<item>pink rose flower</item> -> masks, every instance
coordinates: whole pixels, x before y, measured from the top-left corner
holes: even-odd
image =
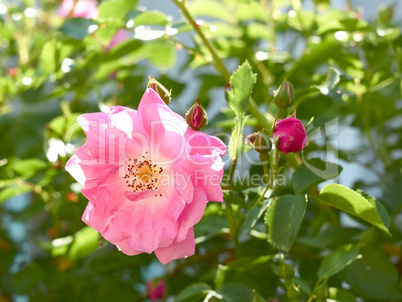
[[[98,5],[96,0],[78,0],[74,7],[74,4],[76,0],[64,0],[61,4],[59,8],[59,15],[63,17],[67,17],[78,18],[78,17],[92,19],[96,19],[98,15]],[[73,8],[73,10],[70,16],[70,13]]]
[[[280,120],[276,123],[274,133],[274,140],[279,139],[279,149],[286,154],[289,152],[298,152],[306,146],[307,142],[307,136],[306,131],[303,125],[299,119],[293,117],[289,117],[282,120]]]
[[[158,299],[162,299],[164,295],[165,286],[165,282],[162,278],[157,284],[156,286],[155,286],[153,281],[151,280],[147,282],[147,291],[151,301],[154,301]]]
[[[81,115],[77,120],[87,136],[86,143],[77,149],[66,165],[66,170],[83,186],[82,193],[90,200],[82,217],[85,223],[101,233],[104,238],[114,244],[125,254],[132,255],[154,252],[162,264],[166,264],[172,260],[194,255],[195,250],[193,226],[200,221],[208,201],[223,202],[223,194],[220,185],[223,173],[224,166],[220,156],[226,152],[226,147],[218,138],[189,129],[184,119],[172,111],[152,89],[147,89],[136,111],[122,106],[110,107],[110,113],[92,113]]]
[[[110,41],[108,46],[107,47],[107,51],[108,51],[117,45],[133,37],[133,33],[129,31],[124,29],[120,29]]]

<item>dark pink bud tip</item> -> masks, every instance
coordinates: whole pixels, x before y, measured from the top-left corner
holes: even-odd
[[[147,284],[147,289],[150,300],[153,301],[163,298],[165,289],[165,282],[164,280],[160,280],[155,285],[153,281],[148,281]]]
[[[205,110],[199,102],[198,99],[195,104],[189,110],[186,115],[186,121],[190,128],[194,130],[199,130],[207,124],[207,115]]]

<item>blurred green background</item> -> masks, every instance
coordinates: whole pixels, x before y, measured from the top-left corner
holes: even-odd
[[[252,94],[262,114],[272,119],[277,109],[272,103],[273,92],[284,79],[289,79],[296,89],[296,115],[305,123],[315,117],[310,129],[322,129],[321,138],[312,138],[304,157],[314,156],[339,163],[343,168],[338,181],[354,189],[361,189],[382,201],[390,215],[390,237],[334,209],[310,203],[301,229],[285,265],[297,270],[294,278],[285,275],[276,251],[267,242],[266,228],[261,217],[253,226],[244,224],[240,230],[241,251],[235,258],[224,210],[220,204],[210,203],[203,219],[196,227],[196,256],[163,266],[151,255],[125,256],[80,220],[87,202],[80,192],[80,187],[63,168],[74,148],[84,144],[85,138],[80,129],[70,134],[79,114],[102,110],[105,106],[120,105],[136,108],[151,75],[173,92],[171,107],[182,116],[198,97],[209,114],[209,123],[205,130],[211,134],[231,134],[234,115],[227,107],[224,94],[226,81],[216,70],[208,50],[171,1],[98,0],[99,13],[96,19],[62,17],[59,11],[61,1],[51,0],[0,1],[0,301],[142,301],[150,298],[145,285],[149,281],[166,280],[165,300],[174,301],[203,301],[208,294],[214,293],[210,301],[263,301],[276,298],[282,301],[306,301],[317,280],[317,270],[324,255],[343,244],[360,244],[363,257],[329,279],[323,298],[338,301],[397,301],[402,299],[402,254],[401,250],[402,230],[402,93],[401,70],[402,66],[401,1],[390,2],[388,6],[378,6],[378,1],[195,0],[187,2],[189,10],[231,71],[247,59],[258,77]],[[224,195],[231,199],[240,225],[247,219],[260,188],[239,188]],[[261,174],[261,166],[251,166],[244,158],[237,171]],[[126,39],[112,48],[107,46],[121,28],[127,31]],[[286,279],[300,287],[297,298],[286,295]],[[253,115],[247,121],[245,134],[260,128],[257,121]],[[336,120],[339,126],[337,133],[326,135],[324,126]],[[257,160],[257,155],[253,150],[249,156]]]

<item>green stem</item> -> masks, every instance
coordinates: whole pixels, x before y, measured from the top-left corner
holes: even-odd
[[[231,164],[229,170],[228,185],[231,185],[233,180],[233,176],[236,169],[237,162],[237,158],[235,159],[231,162]]]
[[[273,170],[271,179],[272,185],[273,187],[276,178],[278,174],[278,166],[280,153],[279,149],[274,149],[272,153],[272,161],[271,165],[272,169]]]
[[[319,279],[315,285],[310,295],[308,300],[306,301],[308,302],[312,302],[314,298],[314,294],[317,288],[322,282],[324,280]]]
[[[267,186],[270,186],[269,169],[268,165],[269,159],[269,153],[260,153],[259,155],[261,163],[263,164],[264,176],[265,180],[267,184]]]
[[[229,197],[225,201],[225,210],[227,218],[229,228],[234,244],[235,250],[235,254],[237,255],[239,254],[239,250],[238,231],[238,227],[236,221],[236,219],[234,215],[232,205]]]
[[[172,0],[176,5],[182,12],[186,18],[190,23],[205,45],[208,49],[212,56],[215,63],[215,65],[218,70],[224,77],[227,82],[229,82],[230,78],[230,74],[226,67],[223,63],[222,61],[217,54],[216,50],[214,46],[206,37],[197,24],[195,20],[187,9],[184,2],[177,0]]]

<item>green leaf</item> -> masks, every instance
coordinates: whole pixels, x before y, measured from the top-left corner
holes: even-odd
[[[226,265],[219,265],[218,269],[217,269],[214,282],[217,288],[221,288],[226,285],[242,283],[241,284],[254,289],[264,296],[269,296],[275,294],[276,284],[276,275],[273,273],[271,264],[274,262],[275,255],[255,256],[247,255],[250,257],[244,258],[239,258]],[[248,242],[248,245],[244,248],[248,251],[258,249],[256,246],[251,246],[251,242]],[[265,247],[267,243],[263,243]],[[263,283],[259,282],[263,279]]]
[[[245,22],[251,20],[256,20],[260,21],[265,22],[269,21],[269,16],[268,11],[264,5],[260,3],[256,2],[251,2],[249,3],[240,3],[237,8],[235,14],[237,20],[243,22]],[[266,26],[267,28],[267,24],[263,24]]]
[[[389,229],[391,221],[388,213],[387,210],[383,204],[375,198],[365,193],[361,190],[357,190],[357,194],[358,193],[364,197],[377,211],[381,218],[383,223],[387,229]]]
[[[90,227],[85,227],[77,232],[75,236],[74,240],[69,250],[68,255],[70,259],[75,260],[81,259],[85,257],[97,249],[98,245],[98,232]]]
[[[336,208],[349,214],[357,217],[375,226],[380,229],[389,234],[388,228],[384,225],[384,221],[383,221],[379,212],[384,212],[383,207],[378,207],[379,202],[375,202],[376,206],[373,205],[373,204],[360,194],[344,186],[337,184],[329,184],[324,187],[321,191],[319,195],[318,200],[328,205]],[[313,198],[317,198],[313,196]],[[377,210],[376,205],[378,208]]]
[[[371,247],[361,248],[362,257],[346,267],[342,273],[344,276],[344,280],[351,286],[351,290],[358,295],[371,301],[374,300],[384,301],[391,300],[397,300],[401,301],[402,297],[401,293],[398,290],[398,271],[394,265],[390,262],[388,257],[381,251]]]
[[[54,257],[68,254],[66,255],[73,261],[81,259],[85,257],[97,249],[98,245],[98,232],[90,227],[85,227],[73,235],[75,236],[69,236],[61,238],[56,239],[52,241],[52,248],[51,252]]]
[[[306,192],[309,187],[313,186],[325,181],[335,178],[339,175],[342,170],[342,167],[337,165],[337,164],[325,162],[317,158],[306,160],[301,164],[297,167],[292,177],[292,183],[296,194],[300,194]]]
[[[99,14],[98,18],[101,22],[114,23],[118,24],[125,25],[126,16],[129,12],[134,10],[137,6],[138,0],[113,0],[109,1],[102,1],[99,7]]]
[[[241,117],[245,112],[248,106],[249,102],[249,98],[253,87],[256,82],[256,75],[252,73],[252,69],[248,61],[245,61],[232,75],[230,79],[231,90],[228,94],[228,101],[229,105],[235,113],[237,117]]]
[[[0,204],[12,198],[25,193],[32,191],[32,187],[24,184],[20,184],[22,185],[13,185],[3,188],[0,192]]]
[[[104,62],[99,68],[95,76],[96,79],[105,78],[109,76],[112,72],[124,69],[131,68],[131,66],[144,59],[148,59],[153,64],[157,67],[166,68],[173,67],[176,61],[176,45],[165,39],[161,39],[153,40],[142,45],[137,39],[133,39],[118,46],[109,53],[109,62]],[[121,57],[124,56],[124,59]]]
[[[250,94],[256,81],[256,75],[252,73],[252,69],[247,60],[233,73],[230,79],[231,91],[227,93],[228,102],[236,116],[234,129],[233,129],[229,144],[229,155],[232,160],[236,159],[242,153],[243,147],[243,130],[247,117],[245,117],[245,113],[248,106]]]
[[[326,255],[321,262],[319,269],[317,273],[319,279],[326,279],[336,274],[350,264],[359,257],[359,246],[350,244],[340,247]]]
[[[202,283],[197,283],[189,286],[179,293],[175,300],[177,302],[189,302],[201,300],[212,290],[210,286],[208,284]]]
[[[226,302],[253,302],[255,298],[253,291],[249,288],[241,284],[226,284],[216,291],[218,295],[222,295],[222,300]]]
[[[248,117],[243,115],[243,116],[235,118],[235,126],[232,132],[229,143],[228,148],[229,157],[233,160],[237,159],[240,154],[242,153],[243,149],[243,129],[246,121]]]
[[[307,204],[307,198],[303,195],[292,195],[283,195],[278,198],[271,201],[268,207],[265,217],[265,222],[268,227],[268,241],[276,248],[288,252],[290,249],[297,235],[305,213]]]
[[[81,18],[70,18],[72,19],[67,19],[66,21],[61,28],[61,31],[68,36],[77,40],[81,40],[94,32],[98,29],[98,25],[97,22],[91,19]]]
[[[50,40],[45,43],[42,49],[42,51],[40,57],[40,65],[42,69],[44,78],[45,77],[47,76],[51,73],[56,71],[57,61],[56,56],[56,44],[54,40]]]
[[[29,293],[30,290],[36,286],[39,282],[43,280],[45,273],[41,266],[34,262],[28,266],[20,270],[14,274],[6,274],[3,279],[4,287],[11,293],[15,295],[20,295]]]
[[[334,301],[339,302],[354,302],[356,301],[356,297],[351,293],[348,291],[341,289],[332,287],[330,288],[329,289],[329,296],[328,298]]]
[[[267,29],[267,25],[255,22],[252,22],[247,25],[247,36],[253,39],[260,39],[271,40],[274,38],[274,34],[272,31],[268,31]]]
[[[318,87],[323,94],[328,94],[329,91],[335,88],[338,83],[339,83],[340,77],[340,71],[334,67],[329,67],[327,77],[325,81],[320,85]]]
[[[169,23],[169,19],[167,15],[159,11],[144,11],[137,15],[134,19],[134,26],[147,25],[155,25],[164,26],[168,24]]]
[[[59,116],[51,120],[48,126],[50,136],[58,138],[62,140],[67,139],[72,139],[74,138],[81,133],[80,128],[77,123],[77,119],[80,114],[78,113],[73,113],[66,116]],[[70,132],[73,136],[73,137],[66,138],[65,136],[66,132]]]
[[[210,17],[226,21],[230,23],[234,20],[232,13],[229,11],[227,6],[220,2],[211,0],[197,0],[188,2],[188,9],[191,15],[196,16],[203,16]]]
[[[28,159],[20,160],[13,164],[12,167],[13,170],[24,178],[28,178],[32,176],[38,171],[43,169],[47,167],[47,164],[41,160],[32,158],[33,159]]]
[[[261,204],[256,204],[252,206],[248,212],[247,212],[245,221],[241,227],[241,230],[246,230],[248,231],[252,229],[255,225],[259,218],[263,215],[267,208],[269,204],[269,199],[265,199]]]

